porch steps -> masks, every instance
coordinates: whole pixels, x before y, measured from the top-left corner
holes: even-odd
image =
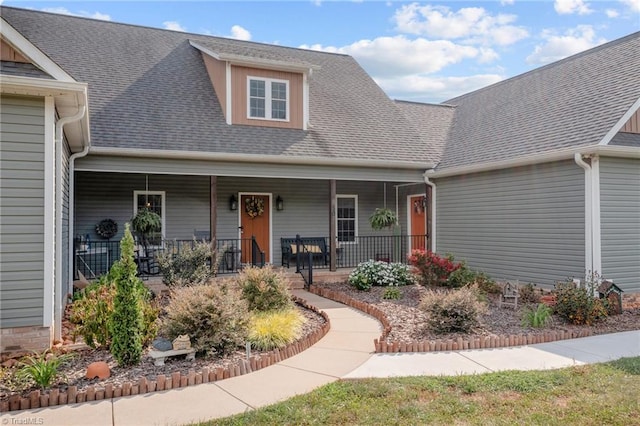
[[[314,283],[322,283],[343,282],[347,280],[352,268],[342,268],[334,272],[324,269],[315,269],[313,272]],[[290,289],[303,289],[305,285],[304,280],[300,274],[293,271],[296,271],[292,268],[289,269],[283,268],[284,275],[290,282]]]

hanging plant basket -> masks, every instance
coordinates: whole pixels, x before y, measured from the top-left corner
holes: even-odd
[[[260,216],[264,215],[264,201],[262,198],[258,198],[254,196],[252,196],[245,199],[245,211],[250,218],[253,219]]]
[[[97,224],[95,229],[97,234],[101,237],[107,239],[111,239],[117,234],[118,230],[118,225],[114,220],[110,219],[104,219]]]
[[[391,227],[397,223],[397,218],[394,212],[387,208],[376,208],[373,214],[369,218],[371,226],[374,230],[380,230]]]

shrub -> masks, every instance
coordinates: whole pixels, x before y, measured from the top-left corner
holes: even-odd
[[[22,359],[19,364],[19,369],[16,373],[19,379],[28,380],[32,380],[42,389],[50,387],[59,374],[58,370],[61,364],[65,362],[72,357],[72,354],[57,355],[47,350],[40,354],[36,353],[32,356],[27,356]]]
[[[443,257],[428,250],[414,249],[408,259],[410,264],[415,267],[419,276],[422,285],[446,286],[448,278],[451,274],[462,266],[462,264],[454,262],[454,258],[450,255]]]
[[[120,263],[116,262],[108,273],[100,277],[97,282],[93,283],[77,293],[70,309],[70,321],[76,325],[73,331],[74,338],[81,336],[86,344],[93,348],[100,346],[110,348],[112,337],[112,320],[116,290],[115,282],[120,272]],[[151,292],[144,285],[139,279],[135,285],[135,290],[138,294],[137,300],[142,316],[142,342],[144,346],[155,338],[157,331],[157,321],[159,310]]]
[[[472,270],[466,266],[465,262],[460,262],[460,266],[449,275],[444,286],[452,288],[458,288],[474,284],[477,284],[480,292],[486,294],[497,294],[501,292],[501,288],[489,276],[482,272]]]
[[[240,290],[230,282],[182,287],[173,289],[170,303],[165,308],[166,315],[162,324],[162,331],[171,339],[186,334],[190,336],[193,348],[200,352],[204,352],[209,355],[218,355],[223,356],[244,345],[248,334],[249,313],[246,301],[242,299]]]
[[[269,350],[283,347],[288,344],[293,342],[301,336],[302,331],[302,327],[306,320],[296,308],[283,310],[263,312],[257,311],[251,314],[249,329],[248,340],[254,348],[261,350]]]
[[[537,290],[535,284],[529,283],[519,286],[518,291],[520,302],[526,304],[538,304],[541,299],[541,292]]]
[[[408,266],[400,263],[389,263],[381,261],[368,260],[359,264],[350,274],[348,278],[348,282],[359,290],[367,291],[373,286],[396,286],[405,285],[413,283],[414,278]]]
[[[522,323],[521,321],[523,327],[541,328],[545,327],[551,320],[552,316],[552,309],[548,306],[540,302],[535,309],[525,309],[523,312]]]
[[[101,277],[99,281],[86,287],[78,293],[78,297],[71,306],[70,317],[70,321],[76,325],[73,331],[73,337],[81,336],[86,344],[93,348],[100,346],[110,347],[111,341],[110,323],[113,310],[113,304],[115,296],[115,286],[112,285],[111,274],[107,274]]]
[[[127,222],[125,226],[125,232],[120,244],[121,252],[121,258],[119,263],[116,267],[115,282],[116,291],[111,319],[112,341],[110,351],[119,366],[127,366],[139,364],[142,354],[142,349],[144,329],[143,315],[140,305],[141,294],[139,288],[143,284],[137,274],[137,267],[134,261],[134,241]]]
[[[384,292],[382,298],[386,300],[397,300],[401,298],[402,297],[402,293],[400,289],[396,287],[388,287]]]
[[[428,314],[427,325],[433,332],[440,334],[454,332],[468,332],[474,327],[480,325],[480,315],[486,311],[486,305],[479,300],[479,293],[476,286],[471,286],[445,292],[430,290],[427,291],[421,300],[420,309]]]
[[[579,325],[591,325],[607,316],[607,302],[594,295],[593,290],[594,286],[593,282],[587,282],[584,287],[578,287],[573,281],[568,281],[556,284],[554,292],[556,296],[556,302],[554,309],[558,315],[571,323]]]
[[[179,252],[175,254],[162,252],[158,257],[158,262],[163,278],[163,282],[169,286],[178,285],[183,285],[202,284],[207,282],[216,274],[219,257],[216,250],[212,250],[212,244],[202,241],[198,241],[194,240],[191,244],[185,244],[181,246]],[[212,266],[208,265],[211,259],[213,259]]]
[[[242,296],[248,303],[249,310],[254,311],[267,311],[287,309],[293,306],[289,289],[289,283],[283,273],[275,270],[270,266],[266,266],[262,268],[254,267],[245,268],[238,275],[236,279],[242,291]]]

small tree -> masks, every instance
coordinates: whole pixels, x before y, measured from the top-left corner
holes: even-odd
[[[116,294],[114,302],[114,310],[111,323],[112,331],[112,337],[111,352],[119,366],[137,365],[140,361],[142,353],[143,320],[139,302],[140,294],[138,288],[141,284],[137,274],[137,268],[133,258],[134,246],[133,238],[127,222],[124,235],[120,245],[121,257],[115,279],[116,285]]]

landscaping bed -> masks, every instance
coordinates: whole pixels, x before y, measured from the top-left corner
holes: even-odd
[[[387,300],[383,298],[388,287],[374,286],[367,291],[361,291],[346,282],[315,284],[311,290],[315,293],[368,312],[382,322],[384,329],[382,335],[375,343],[377,352],[400,352],[446,350],[511,346],[549,341],[600,334],[606,334],[640,329],[640,306],[630,304],[621,314],[609,316],[592,325],[573,325],[553,314],[547,327],[540,328],[526,327],[522,325],[523,311],[532,307],[522,303],[516,308],[498,306],[498,296],[488,295],[488,309],[481,317],[480,326],[476,327],[469,333],[458,333],[436,334],[426,327],[427,314],[419,308],[420,301],[428,288],[416,284],[398,287],[402,296],[397,300]]]

